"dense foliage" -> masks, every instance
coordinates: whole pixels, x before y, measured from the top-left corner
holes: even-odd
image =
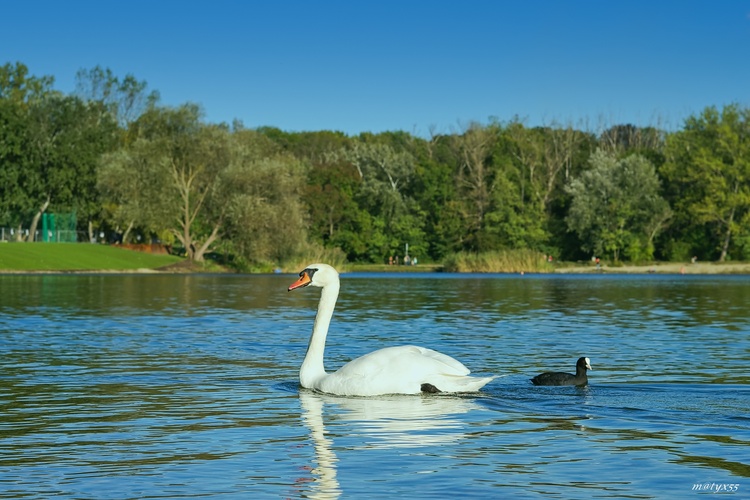
[[[32,77],[21,62],[0,67],[0,226],[13,228],[20,239],[32,234],[44,212],[76,212],[81,239],[92,240],[102,233],[107,241],[159,241],[173,245],[197,262],[211,254],[241,267],[279,264],[335,248],[353,262],[382,263],[407,252],[423,262],[443,262],[448,256],[509,251],[530,251],[564,260],[587,260],[595,256],[615,260],[750,259],[750,110],[735,104],[707,108],[673,132],[617,124],[597,133],[559,124],[530,128],[518,119],[469,124],[463,131],[424,138],[399,131],[351,137],[336,131],[286,132],[269,126],[248,130],[240,124],[207,124],[198,105],[160,106],[157,92],[146,93],[146,84],[129,75],[122,80],[100,67],[78,73],[77,91],[69,96],[53,90],[53,77]]]

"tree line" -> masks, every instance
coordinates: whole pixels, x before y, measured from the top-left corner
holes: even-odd
[[[619,124],[594,132],[566,124],[529,127],[519,117],[468,124],[458,131],[420,137],[401,131],[351,136],[335,131],[286,132],[273,127],[246,128],[240,123],[206,123],[199,105],[162,106],[158,93],[131,75],[121,79],[102,67],[79,71],[75,93],[67,94],[54,90],[52,76],[33,77],[21,62],[0,67],[0,226],[34,231],[44,212],[76,212],[80,232],[92,240],[102,233],[111,241],[158,240],[184,252],[188,259],[202,261],[210,255],[243,269],[274,265],[321,252],[335,252],[352,262],[381,263],[408,250],[422,262],[440,262],[456,252],[482,253],[503,250],[533,250],[560,260],[587,260],[595,256],[616,261],[750,260],[750,110],[737,104],[709,107],[685,120],[679,131]]]

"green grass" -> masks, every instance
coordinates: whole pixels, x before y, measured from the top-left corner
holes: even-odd
[[[104,245],[81,243],[12,243],[0,243],[0,271],[99,271],[103,270],[124,271],[143,269],[153,269],[181,262],[182,258],[169,255],[156,255]]]
[[[343,267],[344,270],[350,272],[390,272],[394,273],[401,272],[409,273],[432,272],[436,272],[442,270],[442,264],[420,264],[416,266],[377,264],[360,264],[345,264]]]
[[[542,252],[524,249],[502,250],[480,253],[459,252],[448,256],[444,261],[444,269],[449,272],[505,273],[531,272],[538,273],[551,272],[555,269],[546,259]]]

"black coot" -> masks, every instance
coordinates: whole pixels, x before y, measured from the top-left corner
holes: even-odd
[[[576,367],[576,375],[562,372],[546,372],[538,375],[529,380],[535,385],[548,386],[562,386],[566,385],[583,386],[588,384],[587,369],[592,371],[589,358],[583,356],[577,360]]]

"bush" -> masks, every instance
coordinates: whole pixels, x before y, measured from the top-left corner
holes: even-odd
[[[281,267],[284,272],[298,272],[311,263],[325,263],[331,265],[339,271],[343,271],[347,262],[345,253],[340,248],[326,248],[318,244],[307,244],[303,250],[292,258],[284,262]]]
[[[692,256],[692,249],[689,243],[682,241],[670,240],[665,244],[664,249],[665,254],[670,262],[685,262],[690,260]]]
[[[443,262],[444,270],[449,272],[509,273],[526,272],[549,272],[553,269],[552,264],[547,262],[546,256],[541,252],[525,249],[519,250],[502,250],[480,253],[461,252],[452,254],[446,257]]]

